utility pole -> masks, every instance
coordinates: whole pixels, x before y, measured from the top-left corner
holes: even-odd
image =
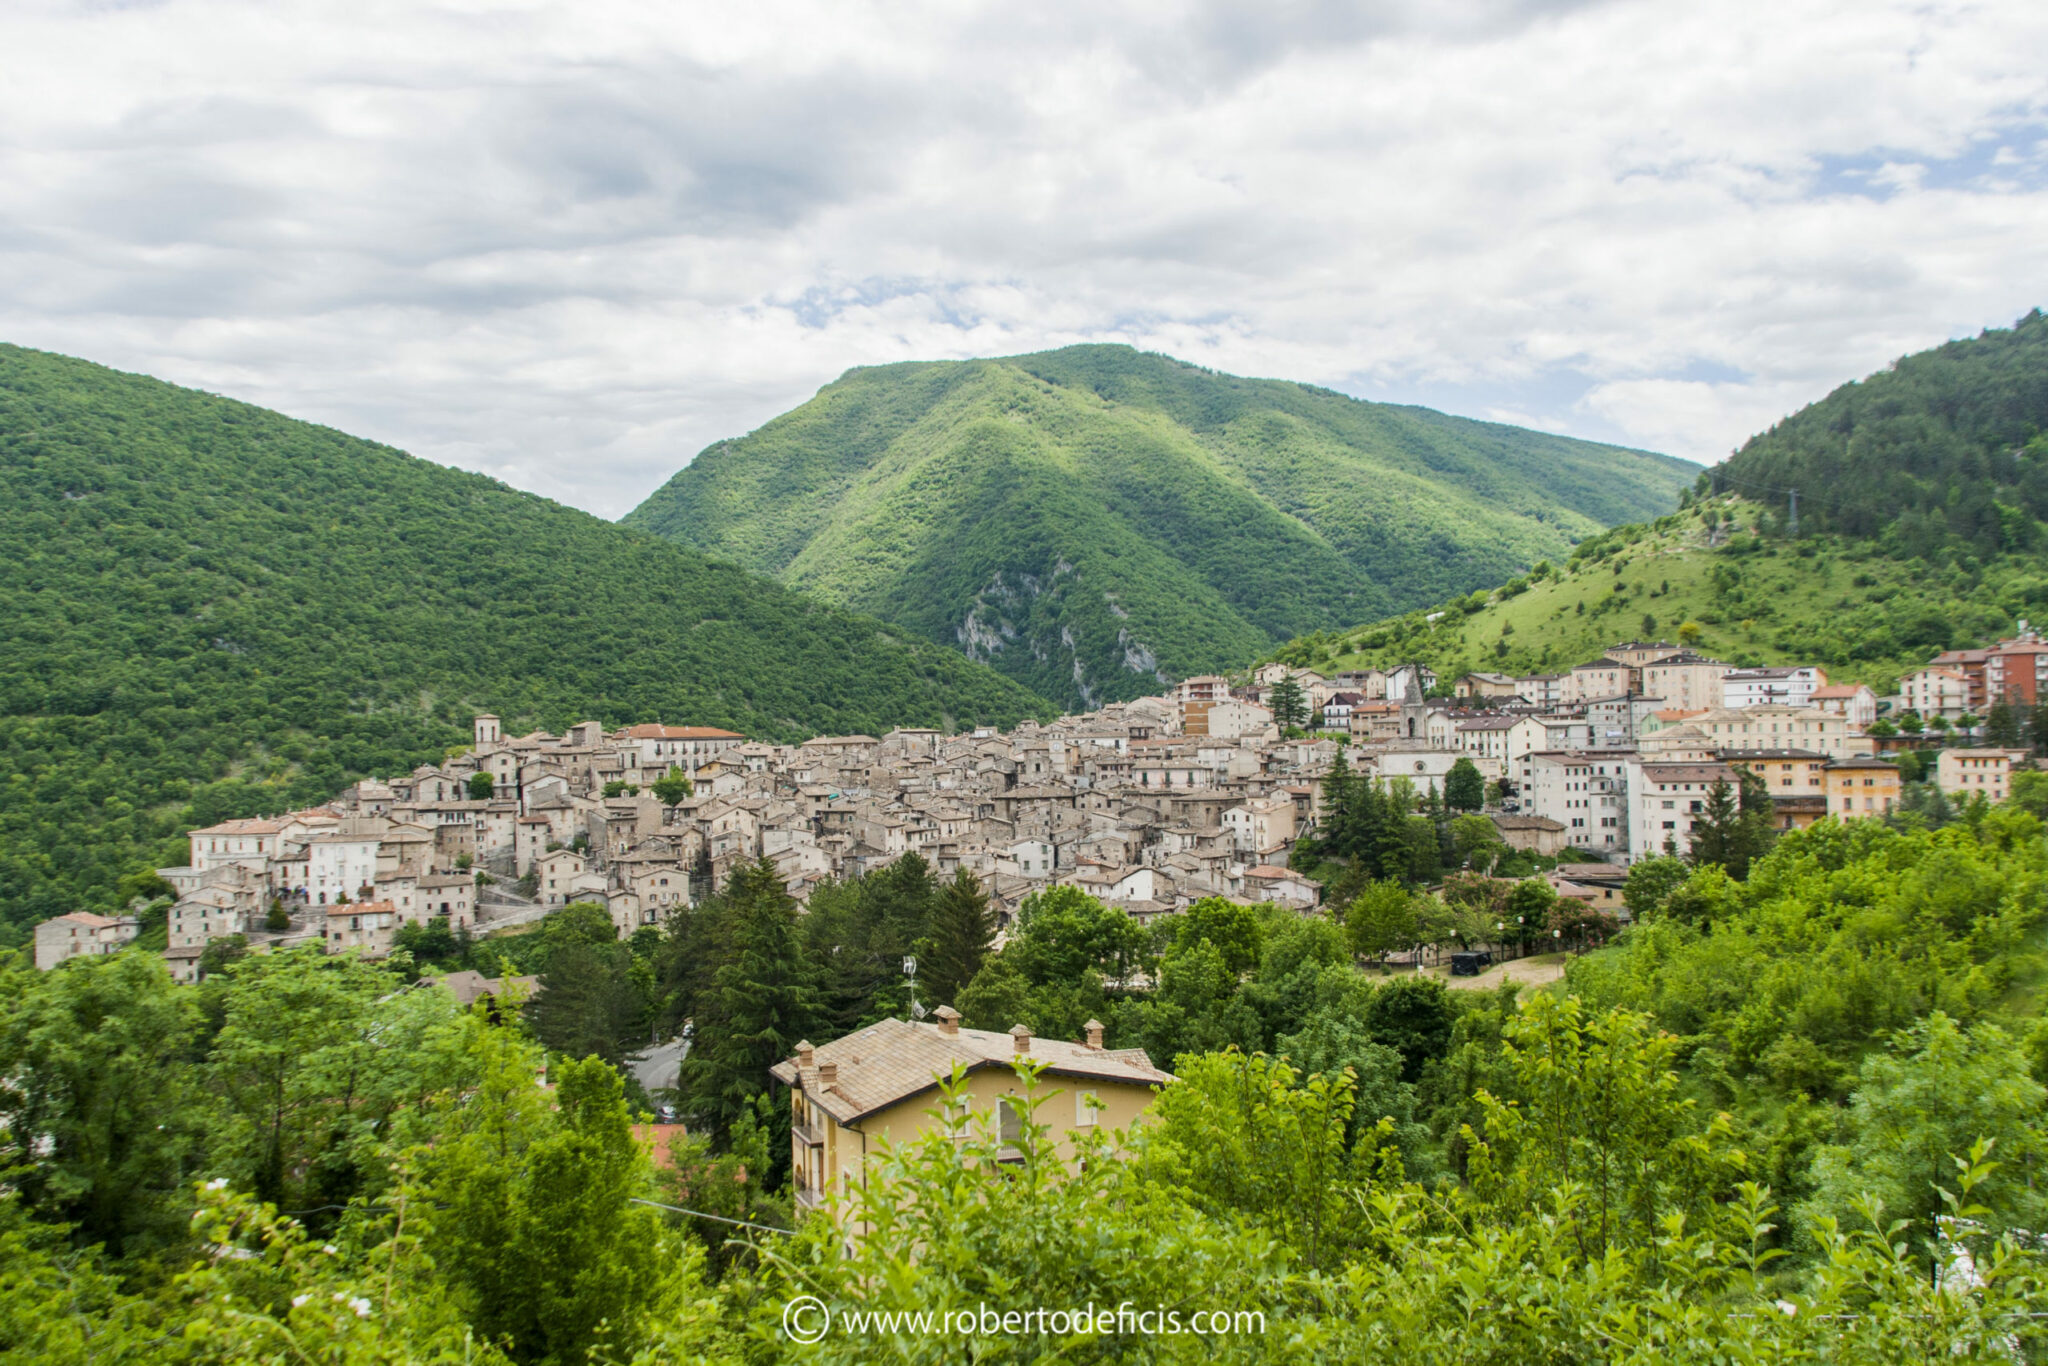
[[[1790,501],[1788,525],[1789,535],[1795,539],[1799,534],[1798,515],[1798,490],[1795,486],[1789,490],[1789,497]]]

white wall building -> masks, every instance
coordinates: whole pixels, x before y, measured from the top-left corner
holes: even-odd
[[[1817,666],[1790,666],[1731,670],[1722,677],[1722,705],[1729,708],[1744,709],[1763,706],[1810,706],[1813,692],[1828,685],[1825,672]]]

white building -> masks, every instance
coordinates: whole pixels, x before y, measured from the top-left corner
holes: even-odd
[[[1969,712],[1970,686],[1968,678],[1961,670],[1946,667],[1928,666],[1904,677],[1900,683],[1900,693],[1906,708],[1925,718],[1942,717],[1953,720]]]
[[[1817,751],[1833,759],[1867,757],[1875,753],[1875,742],[1850,725],[1845,717],[1807,705],[1760,705],[1742,709],[1721,708],[1689,719],[1682,727],[1671,728],[1674,733],[1690,729],[1699,733],[1713,750],[1735,749],[1794,748]]]
[[[1547,818],[1565,826],[1565,841],[1570,845],[1620,857],[1628,853],[1627,766],[1635,755],[1594,751],[1556,751],[1528,753],[1515,765],[1521,814]]]
[[[1736,788],[1738,777],[1728,765],[1719,763],[1664,763],[1637,759],[1630,762],[1627,783],[1628,843],[1631,861],[1674,852],[1682,858],[1689,853],[1694,827],[1716,782],[1725,782]]]
[[[1729,708],[1742,709],[1765,706],[1810,706],[1813,692],[1828,685],[1825,672],[1817,666],[1789,666],[1730,670],[1722,678],[1722,705]]]
[[[380,840],[377,834],[337,832],[314,837],[308,844],[308,896],[314,905],[334,905],[338,897],[345,895],[353,901],[362,899],[366,889],[374,889],[378,872],[377,854]]]

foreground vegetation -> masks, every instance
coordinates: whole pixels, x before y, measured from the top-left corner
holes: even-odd
[[[1382,615],[1494,582],[1605,527],[1666,511],[1696,468],[1682,461],[1410,408],[1370,404],[1293,383],[1240,379],[1118,346],[1084,346],[1007,359],[859,368],[754,434],[710,447],[625,520],[966,650],[1072,708],[1156,691],[1160,680],[1241,664],[1294,634]]]
[[[179,830],[326,798],[358,775],[408,770],[466,739],[473,710],[502,713],[511,733],[586,719],[714,724],[777,740],[906,724],[1006,723],[1047,710],[1034,696],[952,651],[895,639],[880,625],[539,498],[260,409],[47,354],[0,346],[0,556],[8,565],[0,603],[0,933],[8,943],[39,918],[116,904],[116,878],[140,862],[181,863]]]
[[[1724,863],[1653,860],[1627,890],[1639,923],[1528,1000],[1370,968],[1369,936],[1402,879],[1369,877],[1327,916],[1209,902],[1147,929],[1067,888],[1037,899],[998,954],[970,879],[939,883],[913,861],[838,889],[801,919],[765,867],[751,868],[664,934],[607,946],[572,913],[492,952],[532,957],[549,989],[522,1010],[460,1012],[444,992],[398,989],[414,967],[296,953],[229,961],[197,987],[175,987],[149,954],[7,970],[0,1044],[10,1188],[0,1211],[0,1359],[30,1361],[627,1361],[1172,1359],[1514,1362],[2041,1360],[2048,1033],[2042,1021],[2048,856],[2035,784],[2007,807],[1973,804],[1946,826],[1823,823],[1782,838],[1737,878]],[[854,1201],[871,1234],[851,1249],[816,1225],[778,1234],[657,1207],[786,1227],[764,1058],[903,1007],[896,955],[908,944],[941,965],[970,1024],[1061,1032],[1081,1009],[1179,1072],[1139,1131],[1062,1160],[1032,1125],[1010,1164],[987,1133],[934,1134],[886,1157]],[[629,1034],[685,1012],[699,1031],[679,1096],[696,1134],[659,1170],[632,1138],[630,1091],[603,1053],[577,1061],[546,998],[614,978],[643,993]],[[1264,1325],[1216,1337],[976,1328],[970,1335],[844,1331],[846,1311],[1115,1306],[1256,1311]],[[782,1337],[782,1305],[801,1293],[835,1307],[843,1332],[801,1349]],[[1320,854],[1358,861],[1374,846],[1360,827]],[[619,955],[611,966],[574,961],[577,944]],[[1504,882],[1504,906],[1541,883]]]

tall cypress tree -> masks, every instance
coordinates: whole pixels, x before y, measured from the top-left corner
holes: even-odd
[[[795,1045],[816,1029],[821,1017],[815,971],[800,938],[796,907],[772,864],[765,859],[736,867],[725,892],[729,918],[724,939],[725,955],[713,976],[713,985],[696,1012],[693,1045],[681,1071],[680,1085],[696,1122],[712,1127],[716,1142],[723,1144],[729,1125],[769,1086],[768,1067],[795,1054]],[[787,1110],[774,1106],[774,1112],[786,1124]]]
[[[940,890],[932,921],[931,948],[919,972],[928,1005],[957,1004],[957,997],[980,969],[991,949],[996,928],[985,891],[973,873],[963,868]]]
[[[1357,781],[1349,765],[1344,747],[1340,746],[1323,785],[1323,827],[1320,843],[1324,853],[1348,854],[1354,805],[1356,800]]]

